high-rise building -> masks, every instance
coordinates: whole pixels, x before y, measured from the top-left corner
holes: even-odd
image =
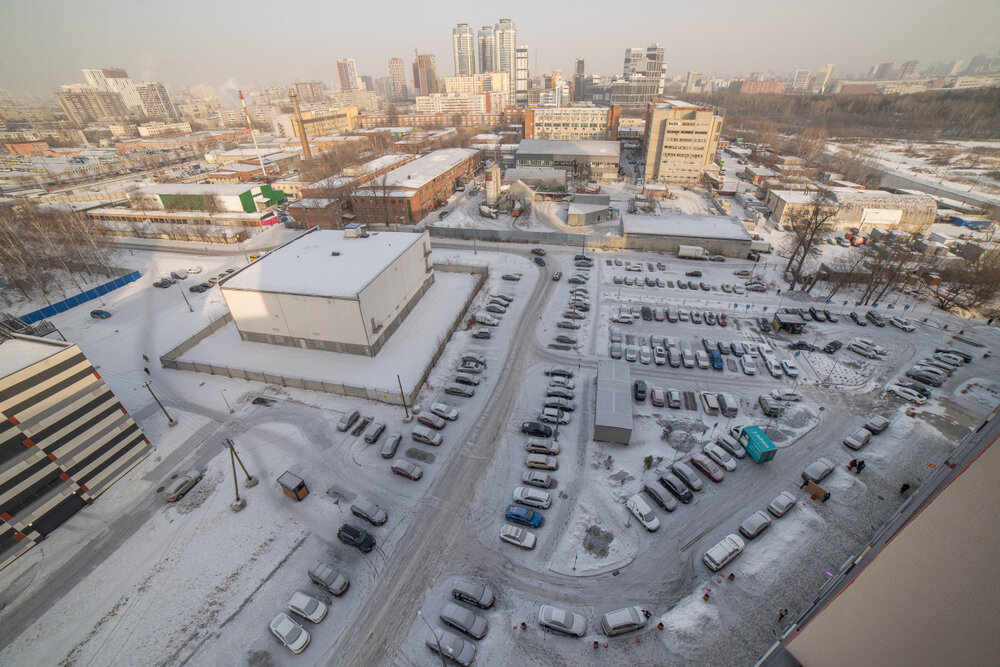
[[[626,49],[623,70],[623,76],[628,79],[644,68],[644,63],[645,55],[643,49],[639,47],[630,47]]]
[[[496,62],[497,71],[506,72],[509,74],[514,74],[515,62],[516,28],[510,19],[500,19],[494,28],[494,32],[497,46],[496,51],[497,55]]]
[[[452,32],[454,67],[455,76],[470,76],[475,74],[475,37],[473,29],[466,23],[459,23]]]
[[[358,90],[360,88],[356,65],[354,59],[340,59],[336,61],[338,74],[340,89],[344,91]]]
[[[483,26],[479,31],[477,37],[477,41],[479,57],[479,73],[487,73],[499,71],[497,67],[497,42],[493,26]]]
[[[834,64],[829,64],[818,69],[813,84],[813,91],[819,93],[826,93],[830,85],[832,74],[834,68]]]
[[[435,61],[435,56],[432,54],[420,54],[415,52],[415,60],[413,64],[413,73],[415,93],[418,96],[425,96],[439,92],[438,88]]]
[[[900,68],[896,77],[898,79],[905,79],[915,77],[919,61],[915,60],[911,60],[903,63],[903,64]]]
[[[62,92],[56,94],[56,100],[72,124],[82,128],[92,122],[112,120],[121,121],[130,119],[130,113],[119,93],[100,90],[96,87],[76,84],[64,86]]]
[[[375,84],[374,80],[371,75],[362,75],[360,78],[363,86],[363,90],[371,92],[375,92]]]
[[[724,111],[713,107],[691,104],[677,100],[658,100],[648,104],[644,139],[645,169],[644,176],[647,182],[656,181],[671,183],[692,184],[698,183],[707,167],[714,161],[723,122]]]
[[[404,61],[400,58],[390,58],[388,61],[388,73],[390,81],[391,101],[405,100],[407,97],[407,87],[404,66]]]
[[[884,63],[880,64],[874,68],[871,78],[875,80],[890,80],[894,74],[896,70],[894,61]]]
[[[139,96],[144,115],[148,118],[164,120],[179,118],[178,114],[165,87],[160,82],[148,81],[136,84],[136,90]]]
[[[808,92],[810,89],[811,69],[800,69],[794,71],[792,82],[792,92]]]
[[[687,74],[684,86],[684,92],[693,93],[700,92],[700,74],[695,71],[689,71]]]
[[[586,90],[585,67],[585,63],[584,59],[576,59],[573,80],[573,90],[572,97],[574,102],[582,101],[585,97]]]
[[[529,65],[529,48],[525,45],[520,45],[515,49],[514,70],[514,92],[515,104],[518,106],[526,106],[528,102],[529,78],[530,80]]]
[[[103,68],[101,69],[87,69],[81,70],[88,85],[96,88],[101,91],[119,93],[128,108],[141,113],[142,105],[134,83],[124,69],[118,68]]]
[[[644,107],[653,99],[662,93],[666,83],[665,72],[664,49],[661,45],[654,43],[644,49],[632,47],[625,50],[624,77],[611,83],[610,103],[626,107]]]
[[[293,83],[291,87],[294,89],[300,103],[321,101],[323,98],[322,84],[319,82],[300,82],[298,83]]]

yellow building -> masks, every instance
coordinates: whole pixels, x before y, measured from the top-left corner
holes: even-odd
[[[318,113],[307,111],[302,111],[302,123],[307,137],[312,138],[328,135],[357,128],[359,124],[357,107],[344,107],[338,109]],[[294,136],[300,137],[297,123],[292,122],[292,129]]]
[[[701,106],[675,100],[654,100],[648,107],[644,138],[645,180],[688,185],[699,182],[703,173],[714,161],[723,122],[724,110],[713,107]]]

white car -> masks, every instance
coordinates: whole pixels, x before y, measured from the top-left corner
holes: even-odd
[[[789,389],[777,389],[772,391],[768,394],[776,400],[793,401],[797,401],[801,400],[801,395],[799,392]]]
[[[749,375],[754,375],[758,372],[755,364],[752,359],[749,355],[745,355],[740,358],[740,365],[742,370],[744,374]]]
[[[897,385],[893,385],[888,388],[888,391],[903,399],[919,405],[925,404],[927,399],[925,397],[909,388]]]
[[[693,368],[695,365],[695,356],[692,350],[688,348],[685,348],[682,353],[682,363],[685,368]]]
[[[797,503],[794,495],[787,491],[783,491],[767,506],[767,510],[774,516],[778,518],[782,517]]]
[[[202,268],[199,266],[195,266],[187,269],[187,273],[192,274],[199,274],[202,272]]]
[[[549,386],[552,387],[560,387],[572,390],[576,386],[573,380],[568,378],[558,377],[554,377],[550,379]]]
[[[639,359],[640,363],[648,365],[653,361],[651,349],[647,346],[642,346],[639,351]]]
[[[852,340],[871,349],[878,355],[884,355],[888,354],[888,350],[885,348],[877,344],[870,339],[859,337]]]
[[[745,541],[736,534],[730,534],[716,545],[710,549],[704,554],[703,559],[707,566],[714,572],[719,570],[742,552],[745,547]]]
[[[626,345],[625,350],[625,357],[626,361],[633,362],[637,361],[639,353],[638,348],[634,345]]]
[[[559,608],[553,607],[548,605],[544,605],[539,609],[538,616],[538,623],[542,626],[558,632],[574,636],[581,637],[586,633],[587,622],[584,616]]]
[[[703,350],[697,350],[695,354],[697,366],[702,369],[708,369],[710,364],[708,354]]]
[[[638,493],[627,499],[626,506],[631,512],[646,529],[651,532],[656,531],[660,526],[660,522],[649,505]]]
[[[756,344],[751,342],[744,342],[743,345],[745,351],[750,357],[756,358],[759,356],[759,352],[758,348]]]
[[[656,365],[663,365],[667,363],[666,351],[662,346],[658,346],[653,349],[653,360]]]
[[[314,623],[319,623],[326,617],[328,610],[327,605],[321,601],[311,596],[301,592],[295,592],[292,597],[287,606],[288,610],[301,617]]]
[[[501,527],[500,536],[501,540],[522,548],[530,550],[534,548],[536,544],[536,536],[525,528],[509,525],[505,525]]]
[[[798,376],[799,372],[797,367],[793,360],[781,360],[781,366],[785,374],[789,377],[793,378]]]
[[[890,320],[890,324],[904,331],[908,332],[912,332],[914,329],[914,327],[910,321],[904,318],[900,317],[891,317]]]
[[[309,633],[291,618],[288,614],[281,612],[273,618],[269,626],[272,633],[276,637],[288,648],[294,653],[298,654],[305,650],[309,643],[311,638]]]
[[[459,415],[457,409],[447,404],[438,402],[431,405],[429,409],[430,412],[446,420],[453,421],[457,419]]]
[[[853,341],[847,346],[848,350],[852,351],[868,359],[876,359],[878,355],[875,350],[857,341]]]
[[[539,415],[539,421],[555,424],[564,425],[569,423],[569,414],[557,408],[544,408]]]
[[[705,446],[703,450],[705,454],[728,472],[734,471],[737,466],[735,459],[727,452],[718,445],[714,443],[710,443]]]
[[[551,493],[539,490],[538,488],[519,486],[514,490],[513,499],[517,503],[537,509],[546,509],[550,507],[551,503]]]

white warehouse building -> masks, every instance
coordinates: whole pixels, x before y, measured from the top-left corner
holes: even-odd
[[[354,224],[341,231],[313,229],[272,251],[220,283],[221,290],[242,340],[375,356],[434,281],[429,234],[401,232],[366,233],[363,226]]]

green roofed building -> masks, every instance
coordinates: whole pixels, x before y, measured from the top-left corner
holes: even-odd
[[[158,184],[142,187],[130,193],[129,198],[133,208],[149,210],[226,212],[237,212],[252,213],[266,211],[286,201],[285,193],[265,183],[242,183],[238,184]]]

